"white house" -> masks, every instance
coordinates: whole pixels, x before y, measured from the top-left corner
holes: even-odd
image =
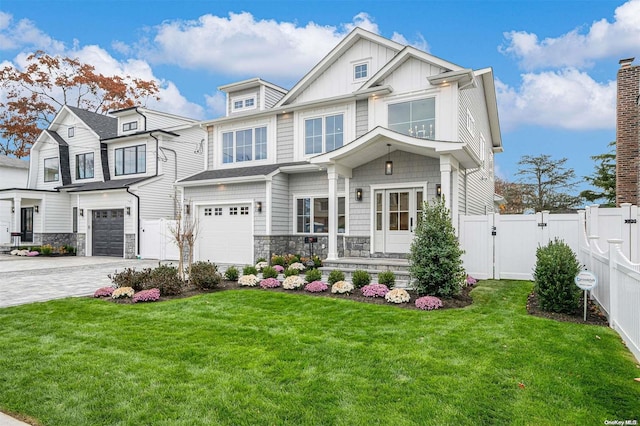
[[[206,169],[178,181],[178,186],[183,189],[183,203],[198,217],[199,237],[194,251],[197,259],[226,263],[247,264],[273,253],[306,252],[305,237],[317,238],[316,252],[329,260],[345,257],[402,258],[407,255],[423,202],[443,195],[456,225],[459,214],[483,214],[494,209],[494,185],[493,154],[502,151],[493,73],[490,68],[476,70],[465,68],[358,28],[351,32],[289,91],[257,78],[219,87],[227,96],[227,116],[201,123],[207,132]]]
[[[0,189],[15,188],[25,188],[27,183],[29,163],[27,161],[2,155],[0,155]],[[10,244],[11,240],[11,202],[0,200],[0,244]]]
[[[175,217],[175,204],[174,181],[203,169],[204,159],[202,146],[205,133],[194,120],[138,107],[114,111],[106,116],[70,106],[63,106],[49,127],[43,131],[31,148],[29,174],[26,189],[0,189],[0,199],[11,203],[13,213],[11,223],[12,232],[20,232],[22,244],[50,244],[57,247],[66,244],[77,247],[78,255],[101,255],[131,258],[140,253],[141,219],[170,218]]]

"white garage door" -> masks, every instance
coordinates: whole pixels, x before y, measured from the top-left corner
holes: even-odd
[[[201,206],[198,213],[199,221],[198,245],[197,258],[201,260],[222,264],[248,265],[253,263],[253,225],[250,204],[238,204],[236,205],[213,205]]]

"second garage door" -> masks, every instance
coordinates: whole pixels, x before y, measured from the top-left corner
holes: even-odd
[[[253,225],[250,204],[240,204],[236,205],[221,205],[201,206],[198,213],[199,221],[198,246],[198,260],[209,261],[215,263],[222,263],[240,265],[253,264]]]
[[[92,255],[97,256],[106,256],[123,257],[124,251],[124,209],[110,209],[108,210],[94,210],[92,216]]]

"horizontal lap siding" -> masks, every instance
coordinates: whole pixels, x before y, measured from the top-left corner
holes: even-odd
[[[272,182],[272,198],[271,202],[272,228],[272,234],[275,235],[290,234],[292,226],[292,201],[289,195],[289,175],[283,174],[281,173],[274,176]]]
[[[361,136],[368,132],[368,100],[366,99],[356,101],[356,138]]]
[[[265,103],[264,107],[267,109],[273,108],[273,107],[284,95],[285,94],[281,92],[269,87],[265,87],[264,94],[265,92],[265,100],[264,98]]]
[[[92,210],[117,209],[123,209],[127,206],[132,207],[132,214],[124,216],[125,234],[132,234],[137,232],[137,222],[134,214],[135,210],[135,197],[123,191],[111,191],[103,193],[87,194],[80,194],[80,201],[79,208],[84,209],[84,216],[78,218],[78,229],[81,230],[87,229],[87,220],[89,225],[91,224]],[[89,228],[88,233],[92,232]]]
[[[210,204],[247,201],[252,202],[251,211],[254,218],[254,235],[264,235],[266,232],[266,213],[264,209],[261,213],[256,212],[254,207],[256,201],[266,201],[266,186],[265,182],[257,182],[255,183],[249,183],[222,185],[210,185],[198,187],[189,187],[185,188],[185,199],[193,203],[202,204]]]
[[[54,194],[45,194],[43,200],[43,205],[40,206],[40,213],[34,213],[34,226],[37,222],[42,221],[42,228],[39,230],[34,228],[34,232],[53,233],[63,233],[72,232],[72,210],[70,196],[65,193],[58,193]],[[75,200],[75,196],[71,196]],[[46,215],[41,214],[46,212]]]
[[[283,163],[292,162],[294,157],[293,152],[294,141],[293,140],[293,114],[289,113],[287,114],[277,115],[277,157],[276,161],[279,163]]]

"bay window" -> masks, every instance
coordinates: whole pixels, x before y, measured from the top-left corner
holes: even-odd
[[[388,105],[388,121],[389,129],[403,134],[419,138],[430,139],[435,139],[435,98],[428,98],[393,104]]]
[[[259,128],[239,130],[232,132],[226,132],[222,134],[222,160],[223,164],[256,160],[263,160],[267,158],[267,127],[261,127]]]
[[[329,229],[329,215],[328,198],[324,197],[308,197],[296,199],[296,232],[301,233],[328,233]],[[337,233],[344,233],[346,225],[345,208],[345,197],[338,197],[338,214]]]

